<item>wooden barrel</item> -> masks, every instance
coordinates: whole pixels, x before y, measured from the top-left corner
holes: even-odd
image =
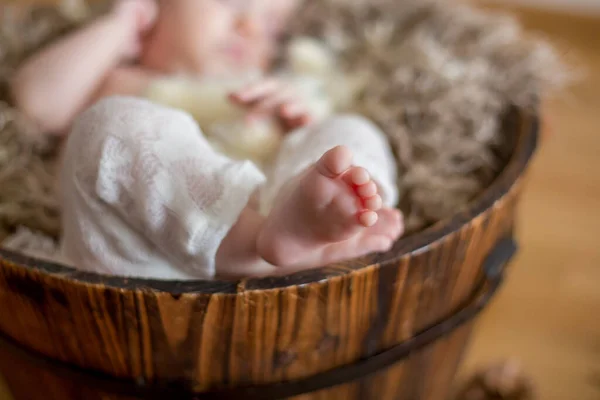
[[[389,253],[280,278],[243,280],[236,282],[167,282],[99,276],[49,264],[5,251],[0,252],[0,370],[16,400],[125,399],[220,399],[389,399],[445,400],[471,331],[474,316],[487,304],[500,284],[505,267],[515,250],[513,239],[515,215],[524,174],[537,145],[537,118],[516,110],[505,119],[504,128],[513,148],[504,170],[484,193],[465,211],[418,234],[400,240]]]

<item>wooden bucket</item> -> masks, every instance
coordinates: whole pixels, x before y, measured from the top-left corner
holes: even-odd
[[[515,109],[505,120],[504,128],[511,141],[512,153],[502,173],[468,210],[421,233],[400,240],[390,253],[281,278],[244,280],[237,282],[195,282],[175,283],[99,276],[41,262],[5,251],[0,252],[0,370],[16,400],[175,399],[398,399],[445,400],[471,331],[474,316],[487,304],[501,283],[505,266],[516,250],[512,235],[523,176],[537,145],[538,119]]]

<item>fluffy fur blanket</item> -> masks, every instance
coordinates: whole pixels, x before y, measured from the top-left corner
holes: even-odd
[[[289,34],[309,34],[323,39],[339,52],[346,68],[368,75],[369,83],[354,106],[356,110],[377,122],[387,133],[398,158],[401,170],[398,184],[404,193],[401,206],[407,217],[410,232],[414,232],[457,212],[486,187],[502,168],[506,155],[502,150],[506,133],[501,128],[502,117],[511,106],[535,110],[538,99],[549,89],[561,83],[565,77],[553,49],[543,42],[527,38],[514,20],[507,16],[491,14],[449,1],[409,0],[309,0],[291,28]],[[59,209],[53,190],[53,177],[56,160],[56,145],[43,138],[29,122],[12,106],[7,86],[14,68],[33,51],[102,11],[103,7],[90,11],[84,2],[68,1],[65,7],[12,8],[0,5],[0,240],[21,225],[55,238],[59,232]]]

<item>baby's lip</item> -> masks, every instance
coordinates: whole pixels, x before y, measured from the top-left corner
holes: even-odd
[[[233,45],[229,46],[225,49],[228,54],[237,61],[243,61],[246,59],[247,53],[246,49],[244,45]]]

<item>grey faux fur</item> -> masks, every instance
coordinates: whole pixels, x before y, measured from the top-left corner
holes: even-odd
[[[408,217],[409,232],[414,232],[457,212],[486,187],[502,167],[503,160],[498,150],[505,141],[499,128],[503,113],[512,105],[534,109],[540,96],[566,78],[553,50],[545,43],[526,39],[517,24],[509,17],[491,14],[446,1],[442,3],[424,0],[309,0],[289,32],[315,35],[322,38],[340,52],[347,68],[367,75],[369,84],[354,107],[380,125],[388,135],[398,157],[401,168],[399,185],[404,195],[401,207]],[[35,131],[10,105],[6,84],[12,70],[28,53],[77,23],[56,9],[27,10],[12,14],[1,8],[0,38],[0,104],[0,239],[21,225],[56,237],[59,232],[58,208],[53,191],[52,175],[55,167],[55,145],[40,140]]]

